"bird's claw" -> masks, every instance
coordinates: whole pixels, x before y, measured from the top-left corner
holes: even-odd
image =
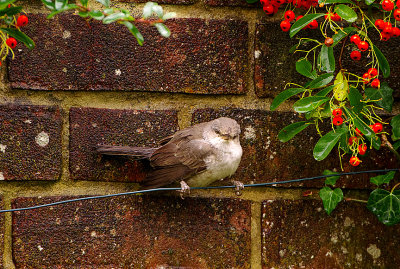
[[[180,195],[182,199],[184,199],[184,195],[186,194],[190,194],[190,186],[184,181],[182,181],[180,182],[181,188],[178,192],[180,192]]]
[[[238,181],[233,181],[233,183],[235,187],[235,192],[237,196],[239,196],[243,193],[241,192],[244,188],[244,184],[242,182]]]

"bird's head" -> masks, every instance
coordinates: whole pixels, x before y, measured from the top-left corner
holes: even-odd
[[[240,129],[240,125],[234,120],[230,118],[224,117],[222,117],[212,121],[211,128],[217,136],[225,140],[237,140],[239,137],[241,131]]]

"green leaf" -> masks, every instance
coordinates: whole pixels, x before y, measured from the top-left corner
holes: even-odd
[[[332,150],[333,148],[337,143],[341,137],[343,135],[347,133],[349,131],[345,128],[338,128],[340,129],[333,130],[321,137],[314,147],[313,154],[314,158],[318,161],[325,159]]]
[[[354,87],[350,87],[349,94],[348,93],[349,100],[354,112],[357,114],[359,114],[362,110],[365,104],[360,101],[364,99],[363,98],[362,94],[358,91],[358,89]]]
[[[380,149],[381,141],[380,139],[374,132],[363,120],[359,118],[358,114],[355,114],[352,110],[345,107],[344,106],[344,110],[348,117],[353,119],[354,124],[369,140],[374,148],[378,150]]]
[[[323,3],[325,5],[332,4],[341,3],[345,3],[354,5],[354,3],[352,1],[348,0],[319,0],[318,2],[319,4]]]
[[[309,14],[298,20],[293,24],[290,30],[290,36],[291,38],[302,29],[315,19],[316,19],[325,15],[324,13],[317,13],[313,14]]]
[[[295,111],[299,113],[303,113],[311,111],[315,109],[324,103],[330,100],[330,98],[329,97],[319,96],[309,96],[311,97],[306,97],[299,100],[295,102],[293,106]]]
[[[389,183],[394,177],[396,171],[391,171],[386,174],[377,176],[376,177],[372,177],[370,178],[370,182],[378,186],[385,183]]]
[[[339,176],[333,176],[340,173],[329,170],[324,170],[323,172],[323,176],[324,175],[330,176],[326,178],[325,183],[327,185],[332,185],[332,186],[336,184],[336,181],[341,177]]]
[[[315,79],[316,77],[316,72],[312,70],[312,65],[306,58],[302,58],[296,62],[296,71],[302,75],[307,77],[311,79]]]
[[[89,17],[89,12],[85,11],[79,11],[78,14],[80,17],[85,18]],[[52,12],[51,16],[53,14]],[[61,12],[56,12],[59,13]]]
[[[62,10],[68,3],[68,1],[66,0],[55,0],[55,10]]]
[[[396,150],[398,150],[400,147],[400,140],[398,141],[397,142],[393,144],[393,148]]]
[[[333,190],[328,187],[324,187],[320,190],[319,195],[323,202],[324,208],[328,215],[335,209],[339,202],[343,200],[343,193],[341,189],[337,188]]]
[[[365,3],[368,5],[370,5],[374,3],[376,1],[374,0],[365,0]]]
[[[4,16],[6,13],[8,16],[12,16],[21,12],[22,10],[22,6],[18,6],[16,7],[12,7],[1,10],[0,11],[0,16]]]
[[[333,47],[327,47],[326,45],[322,45],[320,55],[319,53],[320,66],[321,70],[326,72],[330,73],[335,71],[335,60],[333,52]]]
[[[109,24],[119,20],[125,19],[126,17],[127,16],[123,13],[121,12],[117,12],[112,14],[111,14],[107,16],[103,19],[103,23],[105,24]]]
[[[280,131],[278,135],[278,139],[282,142],[286,142],[290,140],[292,138],[298,133],[305,129],[306,127],[310,125],[310,123],[306,121],[299,121],[301,122],[296,122],[289,125],[284,128]]]
[[[272,102],[270,108],[271,111],[275,110],[279,105],[291,97],[295,95],[304,91],[306,90],[303,88],[290,88],[285,90],[276,96]]]
[[[317,96],[325,96],[331,92],[333,90],[334,86],[335,85],[330,85],[332,86],[329,86],[323,89],[314,95]]]
[[[143,45],[144,39],[142,35],[136,27],[132,23],[127,21],[123,21],[122,24],[124,24],[135,37],[139,45]]]
[[[157,23],[153,25],[157,28],[157,29],[160,34],[164,37],[169,37],[171,33],[170,31],[164,24],[160,23]]]
[[[335,6],[335,11],[340,17],[349,22],[355,22],[357,19],[357,14],[353,9],[348,6],[343,4],[338,4],[340,5]]]
[[[80,0],[80,1],[82,5],[82,6],[87,7],[88,1],[89,0]]]
[[[110,5],[110,0],[95,0],[98,2],[108,8]]]
[[[332,81],[332,80],[334,76],[332,73],[326,73],[324,74],[319,76],[315,79],[305,84],[304,87],[307,88],[311,89],[318,88],[325,86]]]
[[[53,10],[55,9],[55,3],[51,0],[41,0],[42,2],[48,9]]]
[[[383,74],[384,78],[388,78],[390,75],[390,66],[386,58],[382,52],[374,45],[372,46],[375,54],[377,58],[379,67]]]
[[[97,20],[101,20],[105,17],[103,13],[101,11],[95,10],[93,10],[88,13],[93,19]]]
[[[395,141],[400,139],[400,114],[391,119],[390,125],[392,126],[392,139]]]
[[[347,76],[344,76],[342,71],[339,71],[334,81],[334,88],[333,90],[335,99],[339,101],[343,101],[348,95],[348,91],[349,87],[348,81],[346,77]]]
[[[337,45],[341,40],[352,32],[357,30],[356,28],[352,27],[348,27],[341,30],[336,34],[332,36],[334,42],[332,46],[333,47]]]
[[[246,2],[252,4],[260,1],[258,0],[246,0]]]
[[[56,15],[66,11],[69,10],[77,8],[78,7],[74,4],[69,4],[60,9],[56,10],[55,10],[48,15],[47,18],[47,19],[51,19],[52,18]],[[86,16],[82,16],[82,14],[80,13],[84,13],[86,14],[88,13],[86,12],[79,12],[79,14],[81,17],[87,17],[87,15]]]
[[[157,4],[153,2],[147,2],[143,8],[143,18],[145,18],[145,19],[151,16],[153,12],[153,6]]]
[[[396,190],[391,193],[388,191],[381,189],[377,189],[372,191],[368,200],[367,208],[378,217],[379,221],[388,226],[396,224],[400,222],[400,190]]]
[[[367,88],[365,89],[365,93],[369,100],[373,101],[374,102],[378,105],[386,110],[387,111],[391,113],[394,100],[393,95],[393,89],[390,88],[386,82],[382,82],[379,89],[371,88]]]
[[[162,18],[164,21],[170,19],[174,18],[176,17],[176,13],[174,12],[169,12],[165,14],[164,14]]]
[[[154,6],[153,4],[152,11],[160,18],[162,18],[163,14],[163,8],[157,4],[155,4]]]
[[[0,28],[0,32],[1,31],[8,34],[24,44],[27,48],[32,49],[36,46],[35,45],[34,41],[25,34],[22,32],[16,29],[12,28]]]
[[[4,0],[0,1],[0,9],[4,9],[7,8],[8,5],[13,3],[17,0]]]

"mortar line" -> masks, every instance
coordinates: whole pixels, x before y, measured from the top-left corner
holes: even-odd
[[[261,214],[261,202],[252,202],[251,205],[251,260],[251,268],[254,269],[261,269]]]
[[[12,212],[8,212],[4,214],[4,234],[3,255],[3,268],[8,269],[15,269],[14,260],[13,262],[12,244],[13,246],[12,237]],[[11,202],[12,200],[9,194],[9,193],[6,192],[2,194],[4,207],[7,209],[11,209]]]

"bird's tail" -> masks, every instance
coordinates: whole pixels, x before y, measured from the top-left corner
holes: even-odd
[[[154,152],[158,148],[144,147],[137,147],[121,146],[99,145],[96,149],[97,152],[103,155],[112,156],[121,156],[132,157],[136,159],[148,159]]]

